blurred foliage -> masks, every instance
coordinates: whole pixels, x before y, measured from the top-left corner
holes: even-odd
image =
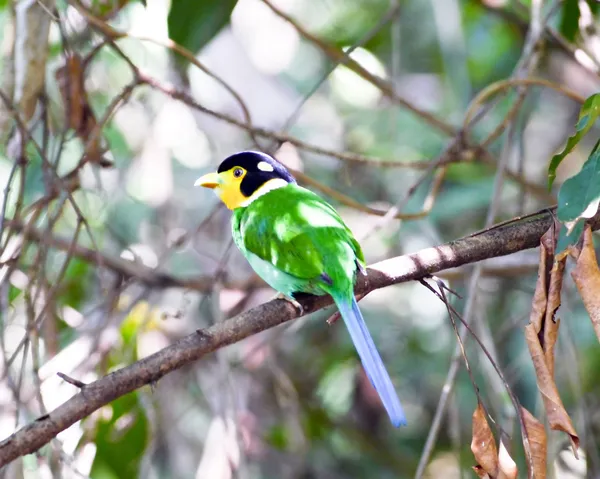
[[[5,206],[11,219],[21,201],[28,217],[42,204],[34,224],[43,237],[72,241],[79,219],[73,200],[86,218],[76,242],[102,254],[83,258],[32,243],[23,251],[3,295],[2,352],[7,357],[28,327],[27,292],[53,293],[51,301],[35,298],[50,311],[39,334],[43,386],[59,371],[89,382],[156,351],[182,336],[271,298],[270,289],[238,286],[253,274],[239,253],[229,248],[229,214],[207,193],[191,189],[196,176],[213,169],[228,153],[255,146],[247,132],[191,108],[146,84],[120,104],[101,132],[110,169],[88,164],[76,172],[81,189],[46,201],[50,183],[40,152],[29,144],[23,195],[19,196],[20,171],[16,175]],[[84,478],[228,477],[220,467],[245,478],[413,477],[425,444],[456,343],[445,309],[425,288],[413,283],[373,292],[360,304],[408,413],[409,427],[392,431],[373,397],[343,325],[325,326],[328,311],[233,345],[136,393],[121,397],[65,432],[64,477],[78,477],[69,464],[76,464]],[[167,85],[172,78],[171,51],[138,37],[170,38],[191,52],[244,98],[256,126],[293,135],[302,142],[399,162],[435,162],[451,140],[341,65],[322,84],[318,83],[333,66],[329,58],[259,0],[153,2],[92,2],[92,11],[135,38],[120,38],[116,44],[143,73]],[[372,31],[395,4],[386,0],[280,0],[272,3],[328,44],[344,49],[370,38],[353,53],[358,61],[390,81],[402,97],[459,129],[470,101],[486,86],[511,76],[522,55],[527,35],[529,2],[443,1],[398,0],[399,15]],[[559,219],[576,219],[597,196],[598,138],[598,76],[582,68],[551,40],[544,42],[537,74],[589,96],[577,119],[579,107],[550,90],[528,91],[526,104],[517,114],[517,127],[488,147],[495,159],[507,156],[507,167],[541,189],[560,183]],[[484,227],[494,188],[496,168],[476,152],[472,158],[450,165],[430,214],[416,221],[388,221],[382,229],[361,240],[369,263],[459,238]],[[495,264],[500,272],[480,278],[476,305],[477,329],[524,406],[538,412],[541,404],[522,331],[530,310],[537,269],[537,254]],[[564,297],[556,374],[563,399],[584,439],[600,432],[600,352],[586,313],[571,285]],[[424,170],[351,163],[293,148],[282,159],[311,177],[363,203],[384,209],[406,200],[402,212],[419,212],[433,182],[431,173],[412,191]],[[51,31],[47,100],[50,129],[34,131],[36,141],[46,144],[49,163],[63,176],[77,169],[86,146],[73,130],[61,131],[66,109],[53,76],[69,50],[87,54],[100,44],[100,36],[66,4],[57,4],[68,38],[68,49],[55,25]],[[425,477],[459,477],[474,464],[470,448],[472,415],[477,402],[469,376],[461,369]],[[133,76],[126,61],[106,43],[87,65],[85,87],[98,121]],[[525,466],[514,414],[502,385],[481,349],[466,343],[480,391],[498,424],[511,426],[508,442],[522,475]],[[31,357],[18,353],[10,369],[12,381],[24,374],[18,405],[10,387],[0,382],[0,429],[8,435],[20,410],[19,425],[40,415]],[[185,92],[201,105],[243,121],[238,103],[210,77],[192,66],[186,72]],[[157,277],[211,278],[216,288],[210,292],[155,286],[110,270],[104,257],[152,267]],[[508,178],[501,193],[497,221],[549,206],[548,199],[525,191],[517,180]],[[513,92],[495,99],[467,135],[470,141],[482,141],[504,120],[520,93]],[[549,24],[572,42],[582,42],[579,1],[553,2]],[[378,219],[331,199],[359,238],[377,225]],[[453,299],[456,309],[463,310],[469,286],[463,270],[449,277],[450,285],[464,299]],[[592,441],[584,445],[588,470],[600,473],[599,446]],[[48,410],[70,396],[49,387],[41,390]],[[4,144],[0,148],[0,176],[6,184],[13,166]],[[219,417],[235,419],[234,441],[216,426]],[[41,478],[49,466],[41,460],[26,463]],[[8,20],[7,2],[0,0],[0,26]],[[552,436],[552,452],[564,449],[563,438]],[[273,152],[276,141],[260,138],[260,145]],[[585,2],[596,15],[597,1]],[[566,205],[577,210],[562,216]],[[286,124],[302,103],[294,122]]]

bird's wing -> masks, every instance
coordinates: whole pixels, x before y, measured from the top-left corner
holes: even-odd
[[[313,279],[319,277],[329,268],[323,263],[333,256],[340,260],[337,255],[350,256],[343,251],[348,251],[347,244],[351,247],[352,257],[347,257],[349,275],[354,273],[354,262],[357,258],[362,262],[362,253],[358,244],[350,231],[333,207],[312,192],[296,185],[288,186],[274,190],[252,202],[240,218],[239,229],[243,250],[250,252],[264,260],[269,262],[282,271],[302,279]]]

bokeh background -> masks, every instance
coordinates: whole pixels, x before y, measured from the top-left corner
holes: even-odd
[[[47,15],[51,15],[44,95],[29,119],[32,142],[24,149],[25,164],[16,164],[9,127],[1,128],[0,179],[9,189],[3,198],[0,348],[0,439],[65,401],[78,390],[56,375],[57,371],[87,383],[150,354],[198,328],[204,328],[272,298],[274,292],[259,281],[230,241],[229,213],[211,192],[192,187],[196,177],[215,169],[225,156],[243,149],[263,149],[297,172],[300,181],[332,202],[360,240],[369,263],[450,241],[495,223],[554,204],[555,192],[546,190],[548,161],[572,131],[580,108],[573,95],[584,98],[598,90],[600,53],[595,2],[479,0],[246,0],[232,1],[150,0],[125,2],[47,3]],[[444,305],[419,283],[409,283],[372,292],[360,304],[405,407],[409,426],[396,430],[390,426],[342,324],[326,325],[332,308],[236,343],[106,406],[64,432],[38,453],[13,462],[0,473],[5,477],[182,478],[224,478],[472,477],[471,423],[476,397]],[[451,301],[472,324],[523,405],[543,419],[543,409],[524,337],[537,271],[537,251],[486,261],[476,273],[469,266],[440,274],[461,297]],[[560,315],[563,320],[556,361],[557,384],[582,440],[581,461],[574,461],[565,435],[550,433],[549,471],[556,477],[599,477],[600,348],[573,285],[566,283]],[[468,339],[466,350],[480,391],[524,478],[525,465],[516,415],[504,386],[480,348]],[[0,1],[0,21],[3,81],[10,77],[18,34],[19,2]],[[559,168],[558,184],[578,170],[599,134],[595,130]],[[496,96],[477,96],[496,81],[540,77],[555,87],[500,87]],[[169,37],[189,50],[196,64],[178,54]],[[64,74],[63,66],[75,57],[86,63]],[[86,124],[101,130],[95,151]],[[355,63],[344,67],[344,51]],[[109,39],[110,28],[123,34]],[[486,152],[472,146],[485,142]]]

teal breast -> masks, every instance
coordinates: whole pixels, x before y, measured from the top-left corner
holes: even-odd
[[[293,276],[285,272],[280,270],[267,261],[250,252],[246,252],[245,256],[253,269],[267,284],[277,291],[289,297],[293,297],[293,293],[302,292],[320,295],[326,294],[319,288],[314,286],[311,281]]]

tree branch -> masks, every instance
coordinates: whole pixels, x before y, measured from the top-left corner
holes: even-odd
[[[34,452],[52,440],[57,434],[106,404],[147,384],[154,383],[167,374],[201,358],[211,352],[298,317],[298,312],[290,303],[280,300],[273,300],[211,327],[194,332],[152,355],[114,372],[90,384],[84,386],[80,392],[46,415],[25,426],[0,443],[0,467],[23,455]],[[502,256],[538,246],[541,237],[553,222],[553,212],[549,210],[522,221],[503,224],[441,246],[428,248],[416,253],[392,258],[373,265],[367,271],[367,276],[359,278],[356,289],[357,294],[365,294],[376,289],[403,282],[419,279],[444,270],[494,257]],[[306,315],[332,304],[330,298],[306,295],[299,299]],[[589,221],[594,230],[600,228],[600,213]]]
[[[17,106],[25,121],[29,121],[33,115],[39,97],[44,87],[46,67],[48,52],[48,38],[53,9],[55,4],[54,0],[26,0],[18,2],[11,2],[11,13],[14,32],[11,56],[4,59],[8,62],[2,87],[6,95],[10,97]],[[0,139],[3,144],[6,140],[10,131],[9,122],[11,116],[5,105],[0,104]]]

